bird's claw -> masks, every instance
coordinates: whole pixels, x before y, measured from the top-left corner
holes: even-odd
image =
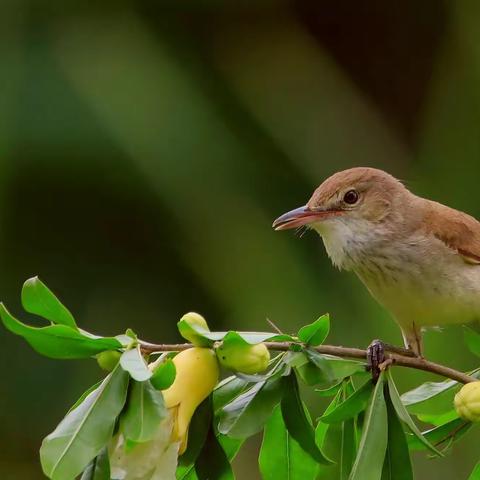
[[[372,380],[375,384],[379,377],[381,370],[380,366],[385,362],[385,345],[381,340],[376,339],[371,342],[367,349],[367,371],[370,371],[372,375]]]

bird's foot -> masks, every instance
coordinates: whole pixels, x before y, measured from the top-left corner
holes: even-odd
[[[381,372],[381,367],[384,363],[386,359],[385,356],[385,345],[381,340],[376,339],[371,342],[367,349],[367,371],[371,372],[372,378],[373,383],[376,383],[378,379]]]
[[[367,371],[372,372],[372,379],[375,384],[381,372],[385,370],[394,363],[394,359],[390,358],[384,354],[386,352],[411,357],[415,357],[422,358],[413,350],[396,346],[382,342],[383,341],[377,339],[372,341],[367,350]]]

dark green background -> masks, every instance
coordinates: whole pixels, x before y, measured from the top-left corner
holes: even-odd
[[[265,0],[233,2],[213,0],[155,1],[61,2],[57,0],[3,0],[0,13],[0,294],[14,313],[20,314],[19,293],[23,280],[37,273],[66,302],[82,327],[103,334],[117,334],[131,326],[147,341],[179,341],[174,324],[184,312],[194,309],[206,315],[212,329],[265,330],[267,317],[289,332],[327,311],[332,315],[332,343],[364,347],[375,337],[400,343],[399,330],[352,275],[334,271],[317,236],[310,232],[300,239],[289,233],[275,233],[270,226],[276,216],[305,202],[315,186],[334,171],[353,166],[368,165],[383,168],[403,179],[412,190],[480,216],[478,189],[480,170],[480,14],[478,1],[285,1]],[[101,375],[94,361],[59,362],[39,357],[20,339],[0,330],[1,349],[0,436],[0,479],[42,479],[37,454],[40,442],[81,392]],[[478,436],[472,433],[446,459],[432,461],[415,454],[417,478],[464,479],[480,455]],[[426,356],[465,369],[479,364],[463,349],[461,328],[426,334]],[[253,441],[237,463],[238,479],[258,479]],[[394,371],[404,390],[429,377],[422,373]]]

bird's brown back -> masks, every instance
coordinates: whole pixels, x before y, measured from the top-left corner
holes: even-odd
[[[444,242],[449,247],[455,250],[461,255],[470,263],[480,263],[480,222],[473,217],[465,213],[446,206],[437,202],[425,200],[425,211],[424,224],[427,232]]]

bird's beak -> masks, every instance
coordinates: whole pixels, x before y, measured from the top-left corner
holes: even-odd
[[[275,230],[285,230],[299,227],[328,218],[341,215],[343,212],[336,210],[313,210],[306,206],[302,206],[286,213],[277,218],[272,225]]]

